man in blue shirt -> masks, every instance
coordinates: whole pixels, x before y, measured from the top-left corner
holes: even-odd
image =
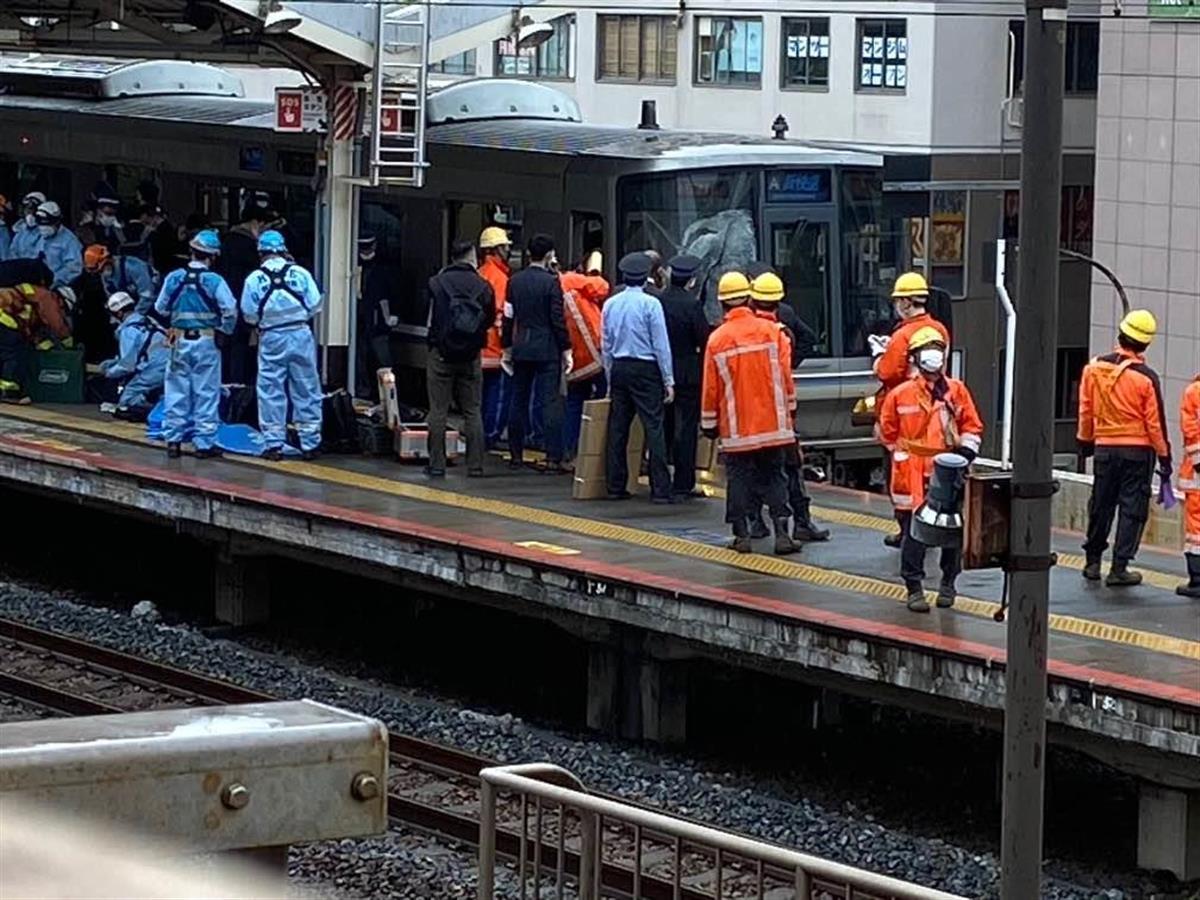
[[[607,437],[607,490],[610,499],[628,499],[626,451],[630,428],[635,411],[642,423],[650,458],[651,502],[664,504],[672,501],[664,428],[664,405],[674,401],[673,363],[663,307],[658,299],[644,290],[652,269],[652,260],[644,253],[628,253],[619,263],[620,276],[625,288],[608,299],[602,311],[602,352],[611,400]]]
[[[167,365],[170,351],[167,346],[166,333],[158,323],[135,310],[135,300],[126,291],[111,294],[106,304],[108,311],[117,322],[118,356],[100,363],[100,371],[106,379],[124,382],[117,401],[116,417],[134,421],[144,421],[149,409],[163,391]]]
[[[170,273],[165,280],[154,308],[155,318],[169,326],[168,345],[171,351],[166,370],[164,433],[168,446],[168,458],[179,458],[181,446],[190,425],[197,458],[219,457],[222,451],[216,446],[221,378],[221,356],[215,342],[215,330],[230,335],[236,321],[237,303],[224,279],[209,268],[220,252],[220,240],[215,230],[207,229],[197,233],[190,241],[191,259],[187,267]]]
[[[290,395],[293,415],[304,460],[316,458],[321,441],[323,392],[317,366],[316,344],[310,322],[320,311],[322,303],[321,293],[310,273],[302,267],[289,261],[284,237],[277,231],[267,230],[258,237],[257,246],[262,265],[245,277],[241,300],[241,317],[251,327],[257,326],[259,334],[257,393],[260,427],[264,444],[263,459],[282,460],[286,436],[288,399]]]

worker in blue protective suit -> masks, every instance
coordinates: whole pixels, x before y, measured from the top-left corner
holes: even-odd
[[[45,195],[38,191],[31,191],[22,198],[20,210],[20,218],[13,224],[12,237],[5,259],[34,259],[38,257],[41,235],[37,228],[36,215],[37,208],[46,201]]]
[[[205,229],[197,233],[189,243],[191,259],[186,268],[170,272],[154,305],[155,318],[168,326],[167,342],[170,352],[166,366],[164,432],[169,458],[178,458],[189,425],[197,458],[210,458],[222,455],[215,443],[219,423],[219,403],[221,380],[221,356],[215,341],[215,331],[231,334],[236,320],[237,303],[224,279],[209,268],[220,252],[220,239],[215,230]]]
[[[83,247],[73,232],[63,226],[62,212],[58,204],[53,201],[47,201],[39,205],[35,215],[40,241],[36,255],[42,257],[54,276],[51,288],[70,285],[83,273]]]
[[[149,264],[135,256],[113,255],[103,244],[92,244],[85,249],[83,258],[85,271],[99,273],[106,291],[109,295],[123,291],[135,299],[136,313],[146,315],[152,308],[156,299],[155,280]]]
[[[7,259],[12,233],[8,224],[8,214],[11,210],[11,206],[7,198],[2,194],[0,194],[0,261]]]
[[[287,409],[289,396],[303,459],[315,459],[321,440],[323,394],[317,364],[316,344],[310,322],[320,312],[322,299],[320,291],[309,271],[287,259],[287,249],[283,236],[277,231],[267,230],[258,237],[257,246],[262,265],[246,277],[241,299],[241,314],[246,323],[259,328],[257,394],[265,459],[282,460],[287,426]]]
[[[126,292],[116,292],[109,297],[106,307],[117,324],[118,356],[100,363],[101,374],[108,379],[123,382],[114,417],[135,421],[144,421],[149,410],[163,392],[167,366],[170,350],[167,345],[167,333],[160,323],[135,311],[135,300]]]

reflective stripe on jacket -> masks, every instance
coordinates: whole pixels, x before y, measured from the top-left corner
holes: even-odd
[[[481,354],[481,364],[484,369],[499,369],[502,352],[501,336],[503,313],[507,297],[507,287],[511,271],[508,265],[495,255],[488,255],[478,269],[479,274],[491,285],[494,295],[496,307],[495,325],[487,331],[487,342]]]
[[[1079,398],[1078,439],[1083,442],[1093,442],[1098,446],[1151,447],[1159,457],[1171,456],[1159,377],[1145,362],[1143,356],[1118,347],[1113,353],[1097,357],[1085,366],[1080,383]]]
[[[1179,485],[1182,490],[1200,492],[1200,374],[1187,386],[1182,395],[1180,411],[1180,424],[1184,445],[1183,458],[1179,473]]]
[[[943,324],[927,313],[899,322],[893,332],[885,352],[874,361],[873,369],[881,384],[881,393],[884,394],[902,384],[916,372],[910,368],[909,351],[909,343],[912,336],[919,328],[932,327],[940,332],[949,349],[950,334]]]
[[[795,402],[795,390],[791,375],[791,346],[778,324],[756,317],[748,307],[730,310],[722,324],[710,336],[704,355],[702,382],[702,428],[717,428],[720,438],[720,451],[728,453],[746,452],[795,443],[791,417]]]
[[[916,375],[888,393],[879,412],[879,425],[882,441],[892,455],[891,488],[893,505],[898,510],[916,510],[923,500],[927,481],[933,470],[935,455],[961,446],[978,453],[982,442],[983,425],[970,392],[962,382],[952,378],[945,378],[946,390],[942,399],[933,399],[933,384],[922,375]]]
[[[62,341],[71,335],[71,328],[61,300],[57,294],[47,289],[26,284],[8,288],[0,288],[0,321],[6,327],[18,331],[28,340],[32,341],[48,336]]]
[[[601,306],[609,292],[609,284],[602,276],[567,272],[560,275],[564,301],[564,316],[572,350],[573,368],[566,376],[568,383],[593,377],[602,370],[601,343]]]

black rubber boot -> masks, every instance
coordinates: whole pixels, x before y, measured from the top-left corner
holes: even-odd
[[[901,545],[903,537],[903,532],[896,532],[898,533],[888,535],[883,539],[883,543],[889,548],[898,549]]]
[[[751,553],[753,549],[747,525],[743,520],[742,522],[733,523],[732,527],[734,535],[734,539],[728,547],[739,553]]]
[[[282,449],[277,447],[273,447],[264,451],[261,458],[268,461],[282,461],[284,457]]]
[[[774,555],[789,555],[799,552],[801,548],[791,537],[788,532],[788,518],[774,519],[775,536]]]
[[[181,444],[177,442],[167,444],[167,454],[169,459],[178,459],[182,456]]]
[[[805,502],[798,510],[794,509],[793,540],[800,543],[813,542],[821,542],[829,540],[831,531],[818,527],[811,519],[809,503]]]
[[[909,610],[918,613],[928,613],[930,608],[922,585],[907,585],[908,597],[907,595],[906,605]]]
[[[749,516],[749,537],[753,539],[762,539],[770,536],[770,532],[760,509],[757,516]]]
[[[1177,595],[1194,599],[1200,599],[1200,554],[1185,554],[1189,578],[1188,583],[1175,588]]]
[[[953,607],[956,597],[956,589],[954,583],[942,582],[939,587],[937,595],[936,604],[938,608],[949,608]]]
[[[223,451],[218,447],[214,446],[209,448],[201,449],[197,449],[195,453],[196,458],[201,459],[209,459],[223,457]]]
[[[1088,558],[1082,572],[1083,578],[1090,581],[1099,581],[1101,578],[1101,560],[1098,558]]]
[[[320,451],[316,449],[302,451],[301,458],[305,461],[315,461],[319,459],[321,455]]]
[[[1106,587],[1122,587],[1135,586],[1142,583],[1143,577],[1140,572],[1129,571],[1126,562],[1114,562],[1105,580]]]

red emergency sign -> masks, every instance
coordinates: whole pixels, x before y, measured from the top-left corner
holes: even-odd
[[[275,130],[283,132],[293,131],[300,133],[303,129],[303,92],[299,90],[292,91],[282,90],[276,90],[276,117]]]

